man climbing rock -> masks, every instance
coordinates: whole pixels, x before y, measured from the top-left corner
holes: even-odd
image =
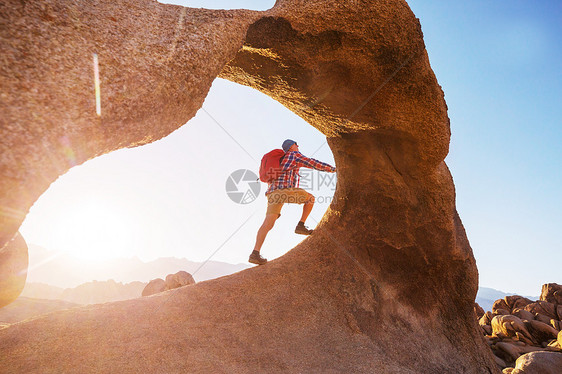
[[[309,235],[314,231],[305,227],[305,222],[311,211],[314,205],[315,199],[313,195],[305,190],[299,187],[299,168],[304,167],[329,172],[336,172],[336,168],[330,165],[311,158],[306,157],[299,152],[298,144],[294,140],[287,139],[282,143],[282,148],[285,153],[280,160],[280,169],[279,176],[268,181],[268,186],[266,193],[268,200],[267,210],[265,219],[258,231],[254,249],[249,258],[249,262],[260,265],[266,264],[267,260],[260,255],[260,250],[268,233],[273,227],[280,214],[283,204],[288,203],[304,204],[302,216],[295,229],[295,233],[305,235]]]

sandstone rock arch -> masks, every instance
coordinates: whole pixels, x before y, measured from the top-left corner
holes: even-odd
[[[112,150],[149,143],[166,135],[189,120],[199,109],[214,78],[218,76],[256,88],[280,102],[326,135],[338,168],[338,184],[334,200],[314,235],[281,258],[266,266],[148,298],[67,311],[19,324],[0,331],[2,357],[13,372],[47,371],[118,372],[298,372],[484,373],[498,372],[473,317],[473,302],[477,287],[477,272],[472,252],[456,210],[453,181],[445,163],[450,133],[445,101],[428,61],[420,25],[404,0],[338,2],[334,0],[279,0],[271,11],[214,11],[165,5],[149,0],[113,0],[70,2],[59,0],[28,2],[10,0],[0,9],[3,64],[0,68],[2,90],[0,239],[4,254],[16,247],[8,245],[32,204],[54,179],[73,166]],[[102,116],[94,110],[91,54],[98,53],[102,75]]]

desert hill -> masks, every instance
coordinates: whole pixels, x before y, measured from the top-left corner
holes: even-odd
[[[205,263],[191,261],[184,258],[167,257],[145,262],[136,257],[113,259],[101,261],[89,261],[64,253],[48,250],[36,245],[30,245],[30,262],[27,280],[27,284],[32,283],[41,283],[62,288],[71,288],[93,280],[104,281],[112,279],[118,282],[128,283],[137,281],[144,282],[183,270],[191,274],[197,282],[215,278],[240,271],[250,267],[249,264],[232,264],[215,261],[209,261]]]
[[[0,324],[9,324],[19,322],[34,317],[60,310],[72,308],[78,306],[79,304],[74,303],[61,300],[52,300],[38,299],[20,296],[20,297],[10,304],[0,309]]]

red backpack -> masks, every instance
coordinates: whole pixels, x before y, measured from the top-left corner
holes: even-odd
[[[261,181],[266,183],[270,183],[280,177],[283,173],[281,165],[281,159],[284,157],[285,153],[282,149],[274,149],[263,156],[261,162],[259,172],[259,176]]]

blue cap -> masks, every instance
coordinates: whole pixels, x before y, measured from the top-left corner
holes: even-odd
[[[294,144],[296,144],[296,142],[290,139],[288,139],[284,141],[282,145],[282,148],[284,152],[288,152],[289,148]]]

